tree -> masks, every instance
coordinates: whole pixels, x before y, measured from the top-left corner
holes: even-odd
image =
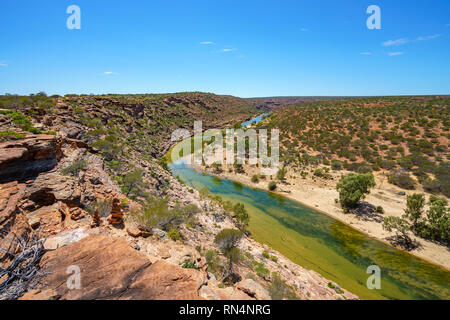
[[[405,218],[406,218],[410,221],[411,221],[413,228],[416,228],[421,217],[422,217],[423,211],[425,204],[425,196],[422,194],[418,194],[416,193],[407,197],[407,206],[405,210]]]
[[[249,223],[250,218],[247,211],[246,210],[244,205],[240,203],[237,203],[233,208],[233,212],[235,213],[236,221],[237,219],[239,229],[244,230],[245,230]]]
[[[278,180],[283,181],[285,178],[285,174],[286,176],[287,171],[285,167],[284,167],[280,169],[279,169],[277,173],[277,178]]]
[[[427,213],[427,221],[429,233],[429,237],[434,240],[439,240],[447,243],[450,238],[450,209],[447,205],[447,201],[444,199],[438,199],[430,203],[430,208]]]
[[[232,229],[224,229],[219,233],[215,236],[215,242],[218,246],[222,252],[229,260],[228,267],[224,269],[222,276],[225,279],[233,274],[233,270],[232,268],[234,263],[238,262],[240,256],[240,252],[237,246],[242,237],[242,233],[240,230]]]
[[[351,174],[343,176],[337,185],[336,189],[339,191],[339,197],[340,203],[343,209],[347,211],[348,209],[356,207],[359,201],[365,197],[365,195],[369,193],[371,188],[375,186],[375,181],[373,176],[370,172],[365,174]]]
[[[127,197],[128,197],[130,193],[132,193],[136,195],[141,195],[142,192],[145,185],[142,179],[142,170],[137,169],[125,175],[123,179],[123,183]]]
[[[382,224],[383,229],[389,232],[395,231],[398,237],[403,240],[406,244],[408,246],[412,244],[412,240],[409,235],[410,227],[406,220],[404,219],[399,217],[389,216],[390,217],[386,217],[383,221],[383,226]]]

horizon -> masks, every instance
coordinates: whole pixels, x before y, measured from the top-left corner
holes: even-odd
[[[20,3],[10,2],[4,3],[0,16],[0,27],[7,33],[8,39],[0,51],[0,94],[10,93],[22,95],[42,91],[48,94],[104,94],[108,92],[121,92],[127,94],[182,92],[208,92],[245,98],[269,97],[352,97],[450,95],[450,16],[450,3],[444,0],[434,1],[432,5],[423,0],[390,2],[385,0],[375,1],[355,0],[339,3],[329,0],[322,0],[319,4],[288,0],[275,3],[271,1],[212,3],[202,0],[191,4],[178,0],[171,3],[136,1],[133,5],[100,1],[94,3],[84,0],[55,2],[47,0],[37,3],[29,0]],[[380,7],[380,29],[369,29],[367,23],[371,15],[367,13],[369,6],[374,4]],[[66,11],[71,4],[80,7],[80,29],[69,29],[66,24],[72,15]]]
[[[371,98],[394,97],[441,97],[450,96],[450,94],[409,94],[387,95],[349,95],[337,96],[331,95],[313,96],[305,95],[277,96],[261,96],[247,97],[237,96],[230,94],[226,94],[210,92],[196,91],[163,92],[151,93],[96,93],[98,94],[90,93],[71,93],[61,94],[55,93],[51,95],[44,91],[38,91],[30,93],[26,94],[21,94],[13,93],[9,92],[0,94],[0,96],[12,95],[13,96],[25,96],[36,95],[40,93],[44,93],[48,96],[60,96],[62,97],[70,95],[85,96],[98,96],[121,95],[171,95],[178,94],[195,93],[210,94],[220,96],[231,96],[236,98],[245,99],[286,99],[293,98],[291,99],[300,98]]]

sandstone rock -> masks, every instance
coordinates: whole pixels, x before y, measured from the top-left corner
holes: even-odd
[[[93,215],[92,219],[91,228],[93,228],[101,226],[102,222],[102,221],[99,214],[98,209],[96,209]]]
[[[13,180],[21,180],[31,176],[35,176],[39,173],[49,170],[56,166],[58,161],[62,154],[61,150],[62,138],[51,135],[31,135],[24,139],[17,140],[0,143],[0,182],[4,181],[7,182]]]
[[[58,235],[47,238],[44,244],[44,248],[48,250],[54,250],[58,248],[63,247],[72,243],[79,241],[85,237],[89,236],[89,231],[84,228],[77,228],[79,229],[69,230],[59,233]]]
[[[39,228],[39,232],[44,236],[55,234],[59,231],[64,228],[64,215],[62,210],[60,210],[62,204],[56,203],[50,206],[46,206],[27,214],[28,221],[36,228]]]
[[[42,270],[49,273],[41,281],[45,285],[44,289],[54,289],[62,299],[112,299],[119,298],[132,282],[135,275],[141,272],[150,265],[148,259],[142,254],[132,249],[127,241],[122,238],[115,238],[96,235],[98,236],[89,236],[78,241],[53,251],[47,252],[43,257],[41,261]],[[68,266],[78,266],[81,271],[81,289],[69,290],[66,284],[69,275],[66,273]]]
[[[122,225],[123,223],[123,211],[120,202],[120,200],[116,198],[114,198],[112,204],[111,215],[108,219],[108,222],[113,225]]]
[[[129,227],[127,227],[127,233],[131,236],[135,238],[139,237],[140,235],[141,237],[141,229],[140,231],[137,227],[131,226]]]
[[[251,279],[245,279],[236,284],[236,288],[244,292],[251,297],[253,297],[257,299],[258,300],[271,300],[271,297],[269,293],[263,286]]]
[[[168,238],[167,232],[164,231],[156,228],[152,228],[151,230],[151,234],[156,235],[158,238],[167,240]]]
[[[4,184],[0,184],[0,245],[8,245],[1,242],[7,235],[22,237],[20,238],[26,239],[30,237],[32,233],[32,230],[25,216],[19,211],[18,205],[24,194],[25,185],[15,181]],[[5,258],[4,254],[0,252],[0,266],[5,266],[9,264],[9,258]],[[16,243],[15,247],[8,247],[8,250],[15,253],[18,248]]]
[[[61,297],[52,289],[42,290],[37,289],[33,289],[28,292],[20,298],[18,299],[21,300],[41,300],[39,301],[46,300],[57,300]]]
[[[209,286],[202,286],[199,291],[199,294],[201,298],[209,300],[254,300],[254,299],[242,291],[233,287],[219,288],[207,285]]]
[[[194,299],[200,299],[198,292],[199,288],[206,282],[206,276],[204,272],[191,269],[184,269],[161,260],[151,264],[146,255],[131,248],[130,243],[123,238],[115,238],[98,235],[91,235],[61,248],[46,253],[41,260],[42,271],[47,273],[42,280],[40,290],[53,290],[60,299]],[[81,288],[69,290],[66,283],[69,276],[66,272],[69,266],[78,266],[81,271]],[[25,296],[30,299],[35,295]]]
[[[75,207],[70,209],[70,216],[72,220],[77,221],[83,218],[87,215],[87,212],[82,209],[78,207]]]
[[[128,290],[121,296],[121,299],[139,299],[162,300],[198,300],[201,298],[198,293],[199,288],[206,282],[206,278],[205,274],[193,269],[185,269],[177,267],[163,260],[160,260],[153,264],[138,275],[135,281],[130,285]]]

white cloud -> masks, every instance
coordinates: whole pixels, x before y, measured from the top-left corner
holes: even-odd
[[[359,54],[364,55],[372,55],[372,53],[370,52],[362,52]]]
[[[301,28],[300,31],[305,32],[310,31],[306,28]]]
[[[433,34],[435,35],[424,36],[420,36],[412,40],[411,40],[407,38],[403,38],[395,40],[389,40],[385,42],[383,42],[383,46],[397,46],[405,44],[411,42],[425,41],[435,39],[439,37],[441,35],[437,34]]]
[[[0,61],[0,67],[5,67],[9,65],[5,63],[6,62]]]
[[[450,23],[445,25],[446,27],[450,27]]]
[[[238,49],[232,48],[225,48],[220,51],[225,52],[230,52],[235,51]]]
[[[439,37],[440,36],[439,34],[435,34],[435,35],[426,36],[422,36],[417,38],[416,41],[422,41],[431,40]]]
[[[106,75],[118,75],[118,73],[117,72],[107,71],[103,73]]]
[[[210,45],[214,44],[214,42],[208,41],[202,41],[204,42],[200,42],[200,44],[205,45]]]
[[[402,55],[405,53],[401,52],[389,52],[388,55],[391,56],[397,56]]]
[[[402,39],[393,40],[389,40],[385,42],[383,42],[383,46],[396,46],[404,44],[410,41],[406,38],[400,38]]]

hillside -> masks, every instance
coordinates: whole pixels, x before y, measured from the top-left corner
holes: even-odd
[[[412,190],[417,188],[434,193],[441,193],[450,198],[450,155],[449,151],[450,125],[450,96],[441,97],[407,97],[361,98],[304,103],[275,110],[269,120],[260,124],[261,127],[278,128],[281,132],[281,152],[284,163],[300,167],[312,164],[321,164],[330,166],[334,169],[345,169],[358,172],[387,171],[391,182],[403,188]]]
[[[282,255],[256,242],[246,232],[236,231],[243,228],[240,218],[246,214],[243,207],[222,204],[190,188],[174,178],[166,168],[164,154],[171,145],[171,131],[177,128],[191,128],[194,120],[204,120],[204,127],[227,127],[263,112],[247,100],[226,96],[198,93],[182,93],[162,95],[48,96],[40,94],[25,97],[1,96],[0,130],[0,299],[284,299],[357,299],[354,295],[327,280],[315,272],[298,266]],[[219,235],[226,236],[228,232],[239,233],[238,256],[231,258],[217,240]],[[69,270],[82,272],[80,288],[61,285],[67,281]]]

